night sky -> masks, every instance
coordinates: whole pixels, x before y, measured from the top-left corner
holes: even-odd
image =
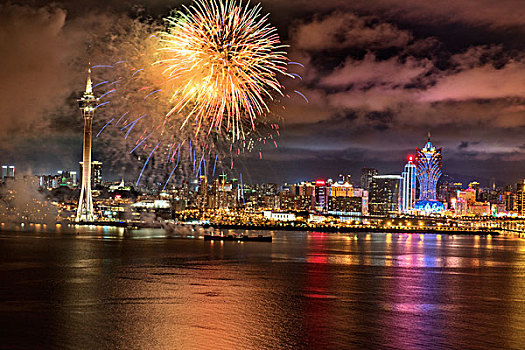
[[[465,181],[477,179],[484,185],[493,176],[499,185],[516,182],[525,175],[525,2],[518,0],[449,0],[445,1],[393,0],[362,1],[328,0],[268,0],[260,2],[287,45],[290,59],[304,64],[304,68],[292,68],[304,79],[287,85],[288,91],[299,90],[310,100],[308,104],[297,94],[291,94],[282,112],[283,124],[278,148],[265,147],[262,161],[257,153],[239,160],[238,168],[249,182],[268,181],[282,182],[334,177],[341,173],[351,173],[357,183],[360,167],[376,167],[382,173],[400,173],[408,155],[424,145],[429,131],[435,145],[443,148],[443,169],[450,179]],[[82,120],[75,101],[85,82],[85,68],[90,43],[109,31],[112,23],[138,17],[156,19],[168,14],[181,1],[58,1],[50,7],[47,1],[21,1],[0,5],[0,163],[14,163],[21,173],[54,172],[59,169],[76,169],[81,156]],[[135,168],[124,173],[105,168],[106,178],[136,177]],[[94,158],[99,156],[95,139]]]

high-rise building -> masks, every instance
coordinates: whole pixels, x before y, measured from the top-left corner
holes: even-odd
[[[398,213],[399,203],[399,189],[402,177],[398,175],[378,175],[373,177],[372,182],[370,185],[369,204],[369,211],[371,214],[382,215],[387,215],[391,213]]]
[[[9,165],[2,165],[2,168],[1,179],[4,183],[6,180],[7,179],[14,179],[15,177],[15,166]]]
[[[328,204],[328,213],[337,215],[353,213],[352,214],[363,214],[363,199],[360,197],[351,197],[329,197]]]
[[[76,221],[94,221],[93,206],[91,188],[91,159],[92,125],[94,114],[98,100],[93,93],[92,88],[91,75],[91,70],[89,67],[85,91],[84,92],[82,97],[78,100],[80,109],[81,109],[84,121],[83,161],[82,178],[82,185],[77,212]]]
[[[465,190],[458,190],[456,196],[457,200],[466,202],[468,204],[474,204],[476,201],[476,190],[470,187]]]
[[[208,207],[208,185],[206,176],[202,175],[200,177],[199,175],[198,196],[198,204],[197,202],[198,207],[202,209]]]
[[[437,183],[441,174],[441,148],[436,148],[430,141],[430,132],[428,135],[428,141],[422,149],[416,148],[417,153],[416,160],[416,174],[419,184],[419,200],[433,201],[436,200],[436,193]]]
[[[316,201],[316,188],[315,183],[305,182],[301,182],[301,183],[285,186],[282,191],[279,195],[279,206],[281,210],[310,211],[315,209]]]
[[[417,170],[416,173],[420,188],[419,200],[428,200],[432,201],[437,199],[436,194],[437,183],[442,173],[441,171],[442,161],[441,148],[438,149],[433,146],[430,140],[430,134],[429,132],[428,140],[423,149],[416,149],[417,153],[416,160],[416,166]]]
[[[516,208],[519,216],[525,216],[525,178],[523,181],[517,184],[516,199]]]
[[[344,183],[335,183],[329,187],[329,196],[332,197],[353,197],[353,187],[350,183],[346,182]]]
[[[516,211],[516,206],[517,208],[516,201],[516,193],[512,190],[512,186],[506,186],[505,190],[503,194],[503,199],[505,207],[505,211],[507,212],[511,212]]]
[[[419,184],[419,199],[415,205],[415,209],[427,213],[439,212],[444,210],[444,205],[437,200],[437,183],[442,173],[441,171],[442,161],[441,148],[437,148],[430,142],[430,134],[429,132],[427,142],[422,149],[416,149],[417,153],[415,164],[416,164],[416,174]]]
[[[370,168],[363,168],[361,171],[361,187],[366,190],[370,190],[370,184],[372,183],[373,177],[378,175],[378,171],[376,169]]]
[[[438,200],[451,204],[453,200],[457,200],[457,190],[461,191],[462,189],[462,183],[456,182],[451,182],[445,181],[438,186]]]
[[[409,155],[408,162],[405,166],[402,174],[402,178],[400,188],[400,212],[407,213],[414,209],[415,204],[416,188],[416,167],[413,161],[413,157]]]
[[[92,161],[92,182],[95,187],[100,186],[102,182],[102,162],[98,161]]]
[[[314,196],[315,188],[315,184],[313,184],[309,182],[301,182],[301,183],[293,185],[290,186],[290,194],[294,195],[305,196]]]
[[[99,161],[91,161],[91,185],[92,189],[97,187],[101,185],[102,181],[102,175],[101,177],[102,169],[102,165],[103,163]],[[79,162],[80,172],[80,182],[84,181],[83,180],[82,178],[83,176],[83,162]]]
[[[218,209],[222,207],[222,203],[221,201],[223,197],[222,195],[221,186],[222,185],[219,179],[220,178],[215,178],[212,180],[211,189],[210,204],[210,208],[214,209]]]
[[[289,193],[285,192],[281,192],[279,195],[279,208],[282,210],[306,211],[310,211],[315,207],[314,196],[306,195],[293,195]]]
[[[230,204],[229,205],[230,208],[237,207],[241,202],[242,204],[244,194],[244,190],[242,185],[237,178],[233,178],[228,182],[230,183],[232,200],[229,200]]]
[[[240,192],[238,181],[232,181],[236,179],[232,179],[231,181],[226,181],[226,175],[223,174],[216,178],[211,181],[211,191],[207,194],[208,200],[207,200],[209,208],[220,209],[231,209],[237,207],[239,203],[238,200],[239,190]],[[236,190],[233,189],[234,186],[238,186]],[[200,188],[199,190],[199,196],[201,195]]]
[[[315,210],[321,212],[325,212],[328,208],[328,192],[329,188],[325,180],[318,180],[316,181],[315,182]]]

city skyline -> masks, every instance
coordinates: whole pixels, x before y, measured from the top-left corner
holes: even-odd
[[[525,140],[525,1],[511,0],[254,0],[7,0],[0,4],[0,279],[2,346],[8,349],[84,348],[89,349],[519,349],[525,342]]]
[[[516,12],[515,4],[503,1],[497,5],[486,2],[477,5],[487,11],[471,11],[472,1],[455,2],[448,8],[433,9],[422,4],[382,1],[372,5],[361,2],[347,3],[333,0],[318,4],[308,1],[299,12],[295,5],[277,1],[261,1],[287,46],[290,58],[306,66],[295,70],[304,80],[291,84],[289,91],[298,90],[308,98],[309,105],[295,93],[284,103],[283,122],[277,148],[265,145],[261,160],[257,151],[235,161],[235,170],[252,182],[291,182],[321,177],[328,178],[347,171],[357,177],[362,167],[375,167],[382,173],[399,173],[400,165],[429,131],[443,150],[443,173],[456,180],[466,182],[476,179],[484,184],[494,177],[500,186],[517,182],[525,171],[525,150],[521,136],[525,116],[522,111],[524,92],[519,78],[525,71],[525,44],[521,38],[523,20],[503,15]],[[167,14],[178,2],[150,1],[140,10],[131,6],[131,2],[112,1],[79,6],[73,1],[61,1],[54,7],[46,7],[44,2],[20,1],[0,7],[3,32],[13,40],[4,43],[3,69],[12,67],[13,57],[22,57],[21,63],[5,73],[6,93],[0,107],[2,123],[6,126],[0,136],[1,163],[16,164],[18,173],[49,173],[58,169],[75,169],[81,158],[82,122],[74,101],[82,89],[84,67],[89,57],[87,45],[112,27],[112,20],[118,17],[124,22],[150,14],[155,20]],[[104,176],[109,179],[137,179],[142,164],[138,162],[121,167],[105,166]],[[101,151],[106,145],[94,140],[94,159],[108,163]],[[50,64],[35,68],[27,68],[40,53]],[[34,53],[21,44],[30,39],[42,44]],[[97,132],[109,117],[101,111],[95,118]],[[100,63],[104,63],[104,57],[93,57]],[[88,24],[98,23],[100,29]]]

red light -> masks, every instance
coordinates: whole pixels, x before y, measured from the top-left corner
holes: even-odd
[[[319,186],[323,186],[327,183],[323,180],[316,180],[315,184]]]
[[[413,161],[413,156],[409,156],[408,159],[409,161]]]

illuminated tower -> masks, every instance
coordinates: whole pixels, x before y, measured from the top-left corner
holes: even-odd
[[[415,204],[416,180],[416,167],[413,162],[413,157],[409,155],[408,162],[404,168],[402,175],[400,190],[400,211],[403,213],[407,213],[414,209]]]
[[[88,74],[86,86],[86,89],[82,96],[78,101],[84,120],[83,160],[82,175],[82,184],[77,213],[76,221],[93,221],[94,219],[91,186],[91,159],[92,125],[94,113],[98,100],[94,95],[92,90],[91,75],[91,69],[88,69]]]
[[[436,201],[436,191],[437,183],[442,173],[441,171],[442,161],[441,148],[438,149],[434,147],[430,141],[430,132],[428,135],[428,141],[423,149],[416,149],[417,152],[416,161],[415,160],[417,170],[416,171],[417,178],[420,185],[420,190],[419,201]]]

